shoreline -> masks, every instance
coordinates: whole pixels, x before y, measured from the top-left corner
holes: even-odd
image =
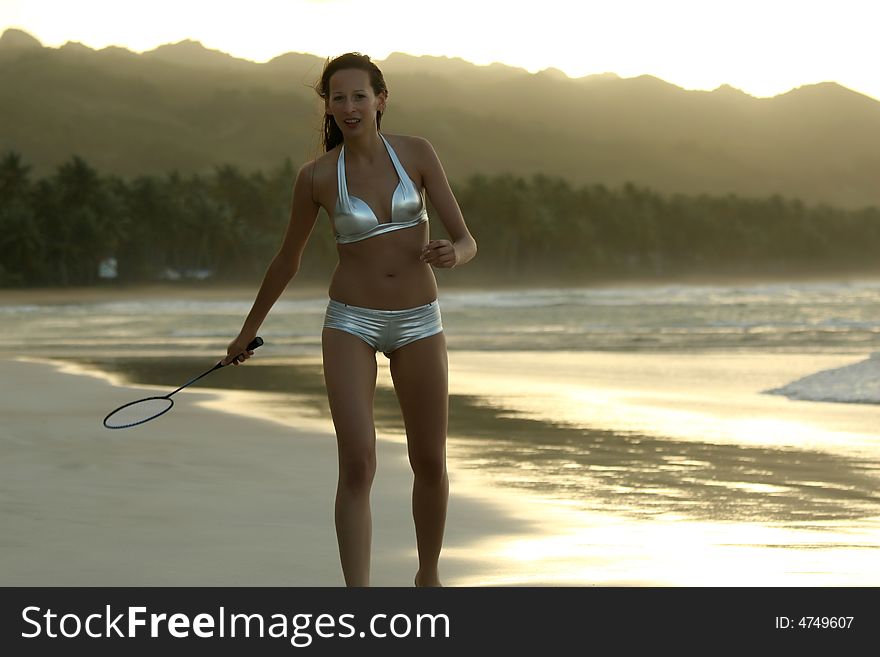
[[[0,305],[49,305],[79,303],[98,303],[128,300],[135,298],[140,300],[171,299],[226,300],[232,297],[240,301],[249,297],[251,301],[255,298],[259,285],[249,286],[241,285],[217,286],[145,284],[144,285],[116,286],[23,288],[0,288]],[[311,298],[320,294],[326,294],[325,286],[314,285],[290,285],[280,299]]]
[[[441,298],[443,292],[536,290],[549,288],[570,289],[598,289],[659,288],[673,285],[690,286],[743,286],[820,283],[838,284],[856,281],[880,282],[880,272],[822,272],[807,274],[752,275],[734,274],[701,275],[692,274],[664,277],[622,277],[576,281],[539,278],[527,283],[512,283],[505,280],[463,281],[459,279],[437,280]],[[175,299],[222,300],[232,298],[239,300],[254,300],[259,287],[259,280],[251,284],[140,283],[128,285],[99,285],[88,287],[54,287],[0,288],[0,305],[89,303],[121,300],[170,298]],[[293,280],[279,299],[308,299],[326,297],[329,281]],[[449,272],[439,271],[440,276],[445,279]]]

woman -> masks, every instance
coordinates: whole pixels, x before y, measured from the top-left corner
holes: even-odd
[[[339,261],[331,281],[322,337],[323,365],[329,403],[337,437],[339,470],[335,518],[341,564],[347,586],[369,586],[371,534],[370,490],[376,466],[373,402],[377,373],[376,352],[381,350],[389,360],[394,386],[402,410],[414,480],[412,499],[419,563],[414,583],[418,586],[440,586],[438,562],[444,532],[448,494],[445,448],[448,410],[447,354],[437,297],[437,284],[431,267],[451,268],[471,261],[477,250],[432,144],[419,137],[380,134],[379,130],[389,94],[382,73],[367,56],[349,52],[327,63],[316,89],[325,104],[323,141],[326,153],[301,167],[294,186],[291,217],[283,243],[269,267],[241,333],[230,343],[225,361],[243,362],[254,353],[245,351],[276,300],[297,272],[303,251],[321,206],[327,211],[336,234]],[[451,240],[430,240],[424,196],[426,190]]]

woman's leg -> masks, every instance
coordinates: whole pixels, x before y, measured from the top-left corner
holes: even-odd
[[[335,521],[342,569],[347,586],[369,586],[371,531],[370,491],[376,468],[375,433],[373,418],[373,407],[377,370],[375,350],[358,337],[337,329],[325,328],[322,333],[323,363],[328,399],[337,437],[339,470],[335,512]]]
[[[395,389],[401,406],[406,430],[409,458],[414,474],[412,503],[419,559],[419,568],[416,578],[417,586],[440,586],[438,563],[445,526],[449,486],[446,465],[446,438],[448,419],[448,365],[445,336],[442,332],[404,345],[390,354],[390,367]]]

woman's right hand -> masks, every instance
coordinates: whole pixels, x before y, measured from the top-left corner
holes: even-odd
[[[227,355],[221,362],[224,366],[232,363],[237,366],[245,361],[254,354],[254,350],[248,350],[247,347],[255,336],[248,336],[240,333],[236,338],[229,343],[227,350]]]

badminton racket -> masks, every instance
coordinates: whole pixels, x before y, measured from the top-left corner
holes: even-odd
[[[139,425],[157,418],[167,413],[175,405],[172,396],[213,372],[225,366],[221,360],[210,369],[192,379],[167,395],[142,398],[122,405],[110,412],[103,420],[103,425],[109,429],[123,429]],[[262,345],[264,340],[257,336],[246,348],[246,351],[252,351]],[[233,362],[246,352],[243,352],[230,361],[227,365]]]

